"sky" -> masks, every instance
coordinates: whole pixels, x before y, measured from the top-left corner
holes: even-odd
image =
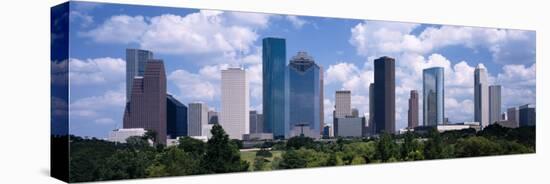
[[[167,91],[183,103],[204,102],[213,110],[220,111],[220,70],[240,66],[246,69],[250,87],[250,109],[262,111],[262,68],[261,51],[262,39],[266,37],[280,37],[286,39],[287,61],[299,51],[307,51],[324,70],[324,101],[325,123],[331,124],[335,90],[352,90],[352,107],[357,108],[359,113],[368,117],[368,85],[374,81],[373,60],[382,56],[388,56],[396,59],[396,129],[406,127],[409,92],[414,89],[422,93],[422,69],[438,66],[444,68],[445,77],[445,115],[451,123],[473,121],[474,102],[474,69],[478,65],[487,69],[489,85],[502,85],[502,112],[508,108],[525,104],[535,104],[535,51],[535,31],[394,22],[384,21],[347,19],[206,10],[82,2],[71,2],[70,19],[70,56],[69,60],[70,94],[70,132],[75,135],[105,138],[111,130],[122,127],[122,120],[125,98],[125,48],[139,48],[153,51],[155,59],[164,59],[167,79]],[[422,96],[419,108],[422,114]]]

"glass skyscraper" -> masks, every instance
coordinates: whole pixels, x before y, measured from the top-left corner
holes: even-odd
[[[150,59],[153,59],[153,53],[150,51],[138,49],[126,49],[126,102],[130,101],[131,93],[132,86],[134,77],[139,76],[143,76],[145,69],[146,62]]]
[[[393,134],[395,131],[395,59],[385,56],[374,60],[374,70],[373,101],[373,129],[375,134],[379,134],[384,132]]]
[[[321,133],[321,110],[320,112],[321,104],[321,89],[320,68],[314,61],[312,57],[305,52],[298,52],[296,56],[292,57],[288,66],[288,123],[288,137],[298,136],[303,133],[306,136],[315,138],[319,138]]]
[[[440,67],[431,67],[433,68],[424,69],[423,72],[423,116],[424,126],[436,126],[439,124],[443,124],[444,120],[444,68]]]
[[[286,46],[285,39],[277,38],[265,38],[263,41],[262,53],[263,75],[263,105],[264,127],[264,133],[273,133],[273,138],[284,138],[285,134],[285,89],[286,55]]]
[[[167,107],[166,111],[167,115],[167,133],[170,138],[174,139],[181,136],[187,136],[187,110],[188,110],[186,106],[176,99],[171,95],[167,94]]]

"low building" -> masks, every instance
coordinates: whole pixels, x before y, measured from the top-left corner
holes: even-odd
[[[447,124],[445,125],[437,125],[437,130],[440,132],[451,131],[456,130],[460,130],[472,128],[472,126],[471,125],[459,124]]]
[[[527,104],[519,107],[519,126],[535,126],[536,124],[536,117],[535,108],[533,105]]]
[[[144,136],[147,131],[145,129],[141,128],[128,128],[124,129],[118,129],[114,130],[109,133],[108,141],[112,142],[125,143],[126,143],[126,139],[133,136]]]
[[[519,127],[518,123],[516,121],[510,120],[500,120],[495,122],[497,124],[498,124],[503,127],[511,128],[515,128]]]
[[[334,132],[332,126],[326,125],[325,127],[324,125],[323,132],[323,138],[327,138],[334,137]]]
[[[334,125],[334,136],[337,137],[360,137],[364,136],[365,124],[365,118],[363,117],[347,117],[343,118],[335,118]]]
[[[207,142],[208,141],[208,137],[206,136],[188,136],[191,138],[203,141],[203,142]]]
[[[273,134],[271,133],[252,133],[250,134],[244,134],[243,136],[243,140],[273,140]]]
[[[207,137],[207,139],[210,139],[212,137],[211,130],[213,126],[213,124],[206,124],[208,125],[204,125],[202,128],[202,132],[201,135]]]

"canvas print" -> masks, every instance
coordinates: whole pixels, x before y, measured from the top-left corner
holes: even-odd
[[[79,182],[261,171],[385,163],[531,153],[536,152],[536,58],[535,31],[494,28],[275,14],[71,1],[51,8],[51,175],[66,182]]]

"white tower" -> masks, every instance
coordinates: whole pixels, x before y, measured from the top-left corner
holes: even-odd
[[[246,71],[240,68],[230,68],[226,70],[222,70],[221,81],[221,102],[220,123],[231,139],[242,139],[243,134],[249,134],[249,86],[246,74]]]

